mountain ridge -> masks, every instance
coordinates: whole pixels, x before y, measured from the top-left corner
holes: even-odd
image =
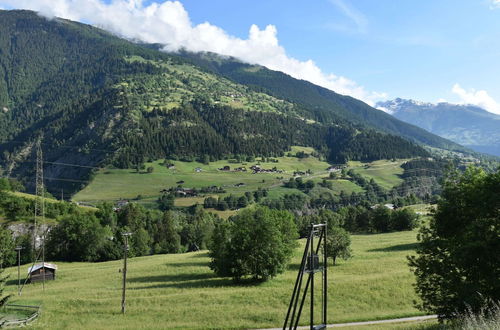
[[[385,109],[398,119],[411,123],[436,134],[477,151],[482,152],[489,153],[493,155],[500,156],[500,115],[494,114],[474,105],[460,105],[443,102],[436,104],[398,98],[393,100],[382,102],[378,102],[377,106]]]

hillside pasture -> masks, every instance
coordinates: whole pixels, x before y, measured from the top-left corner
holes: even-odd
[[[408,160],[401,159],[393,161],[389,160],[379,160],[367,163],[363,163],[358,161],[349,161],[349,169],[353,169],[357,173],[368,179],[372,179],[381,186],[386,189],[390,189],[402,183],[403,179],[401,178],[401,174],[403,174],[404,169],[400,166]]]
[[[208,267],[209,259],[207,251],[170,255],[157,255],[129,259],[127,290],[127,311],[125,315],[120,314],[122,261],[95,263],[57,263],[59,267],[56,280],[47,282],[43,292],[41,284],[26,285],[21,297],[14,296],[11,302],[22,304],[41,304],[42,316],[31,326],[35,329],[50,328],[93,329],[152,329],[261,328],[282,326],[299,265],[304,242],[301,240],[301,247],[296,249],[293,261],[286,272],[267,282],[235,284],[231,279],[217,277]],[[339,261],[337,266],[329,267],[329,289],[328,322],[332,323],[392,318],[421,315],[414,307],[412,301],[417,298],[412,287],[413,276],[407,266],[406,256],[413,253],[416,243],[416,231],[383,234],[352,236],[353,258],[347,261]],[[6,268],[6,274],[11,274],[6,290],[13,294],[17,287],[17,267]],[[307,324],[309,308],[305,308],[300,323]],[[28,266],[23,264],[22,269],[24,274]]]
[[[278,162],[262,162],[260,158],[253,162],[237,162],[229,160],[222,160],[205,164],[197,162],[169,161],[175,167],[170,169],[165,166],[162,160],[146,163],[146,167],[153,167],[152,174],[144,170],[138,172],[133,169],[113,169],[109,168],[101,169],[90,184],[72,198],[76,201],[94,203],[101,201],[115,201],[121,199],[133,199],[141,196],[138,202],[147,203],[153,202],[161,195],[161,190],[180,185],[187,188],[198,188],[212,186],[222,187],[226,192],[223,196],[230,194],[242,195],[244,192],[257,190],[259,188],[266,188],[271,191],[277,189],[271,196],[277,197],[283,193],[293,193],[284,189],[279,189],[283,181],[293,177],[294,171],[311,171],[310,179],[320,178],[327,175],[326,169],[331,165],[315,157],[301,158],[293,157],[299,151],[310,153],[315,149],[304,147],[292,147],[291,153],[292,157],[276,157]],[[271,169],[275,167],[284,173],[259,173],[253,174],[249,168],[254,165],[259,165],[264,169]],[[203,200],[199,198],[191,199],[178,198],[175,203],[179,206],[185,206],[192,205]],[[242,173],[233,170],[239,167],[244,167],[248,170]],[[346,187],[349,191],[356,190],[357,185]],[[225,166],[230,166],[230,171],[219,170]],[[309,176],[304,176],[304,180],[308,180]],[[340,187],[346,183],[339,183]],[[243,186],[237,187],[240,182]],[[197,168],[202,170],[197,173]]]

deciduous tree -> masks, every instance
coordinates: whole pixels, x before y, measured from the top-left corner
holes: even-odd
[[[440,318],[448,319],[459,313],[469,310],[476,312],[488,301],[494,302],[500,300],[500,183],[500,170],[492,174],[487,174],[474,167],[467,169],[463,174],[455,173],[449,174],[445,180],[442,197],[438,204],[438,208],[428,227],[421,229],[416,256],[408,260],[416,275],[416,290],[422,301],[419,307],[424,310],[438,314]]]
[[[286,211],[271,210],[265,207],[258,207],[254,209],[245,209],[232,218],[233,225],[219,225],[213,237],[210,253],[212,259],[211,268],[222,276],[231,276],[237,281],[246,276],[250,276],[255,280],[266,280],[284,271],[296,245],[297,232],[292,214]]]

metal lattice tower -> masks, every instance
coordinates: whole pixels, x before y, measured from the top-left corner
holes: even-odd
[[[36,175],[35,184],[36,182],[35,191],[36,196],[35,199],[34,221],[33,232],[33,236],[32,257],[33,263],[30,269],[33,269],[36,263],[41,261],[45,266],[45,239],[47,231],[42,229],[40,237],[42,241],[38,245],[38,239],[40,230],[38,226],[45,224],[45,207],[44,190],[45,192],[43,177],[43,155],[41,145],[42,136],[38,140],[36,144]],[[18,294],[21,295],[22,291],[30,276],[30,274],[28,273],[21,288],[19,289]],[[43,281],[43,290],[45,290],[45,274],[44,272]]]
[[[36,262],[39,257],[37,251],[40,246],[37,241],[38,236],[39,232],[39,228],[40,221],[43,225],[45,213],[44,196],[43,168],[43,155],[41,145],[41,138],[37,141],[36,150],[36,177],[35,196],[36,194],[35,203],[34,219],[33,240],[33,245],[32,249],[33,255],[33,261]],[[41,245],[42,251],[44,248],[44,236],[43,234]]]
[[[311,224],[310,231],[308,236],[301,263],[288,309],[283,327],[283,330],[290,329],[296,330],[297,329],[306,298],[309,293],[310,299],[310,329],[315,330],[326,329],[327,323],[327,294],[328,292],[327,287],[328,283],[327,278],[327,251],[326,247],[327,231],[327,223],[322,224]],[[321,273],[321,324],[314,326],[315,289],[314,291],[315,282],[314,278],[316,273]],[[302,290],[304,276],[307,276],[306,287]],[[323,251],[322,259],[318,254]],[[319,238],[315,243],[315,237]]]
[[[34,224],[33,267],[36,263],[41,261],[44,266],[45,264],[45,242],[46,230],[42,227],[45,223],[45,203],[44,192],[45,190],[43,176],[43,155],[41,145],[42,136],[37,142],[36,179],[36,194],[35,205]],[[45,288],[45,275],[44,273],[43,282],[43,291]],[[37,247],[37,239],[40,235],[41,241]],[[40,226],[42,230],[40,232],[39,228]]]

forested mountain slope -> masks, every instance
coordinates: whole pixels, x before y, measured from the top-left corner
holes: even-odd
[[[234,81],[245,85],[255,90],[264,91],[273,95],[301,105],[307,109],[312,117],[321,122],[333,122],[340,119],[367,126],[384,132],[401,136],[411,141],[428,145],[435,147],[454,150],[465,150],[462,146],[428,132],[418,127],[399,120],[386,113],[378,110],[355,98],[338,94],[328,89],[318,86],[306,81],[295,79],[285,73],[274,71],[258,65],[247,64],[232,58],[221,57],[216,54],[206,53],[194,53],[184,52],[180,55],[207,69],[220,74]]]
[[[124,168],[137,166],[147,160],[171,157],[182,159],[218,159],[234,154],[270,156],[282,154],[293,145],[313,146],[332,162],[423,156],[427,154],[422,148],[401,138],[366,128],[370,114],[380,112],[371,108],[363,123],[355,114],[350,121],[352,108],[367,107],[364,103],[345,97],[346,104],[326,103],[320,107],[310,102],[297,102],[297,99],[314,100],[306,89],[303,96],[287,97],[269,89],[264,78],[260,79],[263,86],[241,84],[230,78],[227,70],[214,71],[194,65],[193,60],[162,52],[118,38],[91,26],[60,19],[48,20],[28,11],[0,11],[0,132],[0,163],[3,175],[16,176],[24,180],[29,189],[33,174],[35,141],[43,135],[42,144],[46,160],[45,173],[49,190],[63,188],[71,193],[79,190],[92,175],[94,168],[110,165]],[[330,95],[326,90],[310,84],[310,89]],[[277,84],[272,76],[267,84]],[[424,142],[408,136],[408,140]],[[309,84],[294,80],[298,84]]]

